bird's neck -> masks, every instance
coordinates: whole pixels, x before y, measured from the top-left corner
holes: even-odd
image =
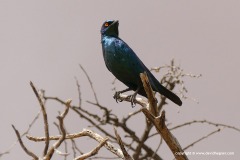
[[[116,38],[116,39],[120,39],[118,38],[120,37],[116,36],[102,35],[101,38],[101,42],[103,43],[111,41]]]

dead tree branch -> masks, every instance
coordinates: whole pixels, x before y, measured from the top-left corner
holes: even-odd
[[[182,127],[185,126],[193,124],[202,123],[204,123],[215,126],[216,127],[222,127],[232,129],[236,131],[240,132],[240,129],[233,126],[219,123],[215,123],[207,120],[192,120],[194,121],[187,122],[176,126],[170,129],[171,130],[177,129]]]
[[[46,140],[45,143],[45,147],[43,152],[43,156],[45,156],[47,153],[49,145],[49,133],[48,120],[46,110],[43,102],[40,96],[33,83],[31,81],[30,84],[39,102],[43,116],[44,122],[44,128]]]
[[[28,134],[32,127],[38,119],[41,112],[42,111],[39,111],[32,121],[28,126],[27,130],[19,136],[21,137],[21,138]],[[11,151],[19,141],[18,142],[18,138],[14,143],[13,141],[13,144],[5,151],[1,153],[0,154],[0,158],[5,155],[10,153]]]
[[[155,110],[152,113],[150,109],[149,108],[149,112],[146,108],[142,108],[142,111],[148,119],[149,120],[150,120],[155,127],[158,132],[165,141],[170,149],[177,160],[186,160],[188,159],[186,155],[184,154],[178,155],[175,153],[184,153],[183,149],[182,148],[177,140],[172,134],[167,127],[165,123],[165,111],[162,111],[162,112],[161,116],[157,117],[156,118],[157,114]],[[156,100],[153,94],[153,92],[149,83],[148,78],[146,73],[144,74],[140,74],[141,80],[142,80],[145,91],[147,94],[149,102],[152,106],[156,108]]]
[[[13,124],[12,126],[18,138],[18,140],[20,144],[23,149],[29,156],[33,157],[34,160],[38,160],[38,157],[32,152],[26,148],[22,140],[19,132],[14,126]]]
[[[218,129],[214,131],[205,136],[204,136],[190,144],[184,148],[183,149],[183,150],[187,150],[189,148],[193,146],[197,143],[203,140],[204,139],[205,139],[214,134],[220,132],[221,129]]]
[[[97,142],[101,143],[103,142],[105,138],[104,138],[98,134],[90,130],[86,129],[84,129],[84,130],[78,133],[68,134],[67,133],[65,139],[75,139],[81,137],[87,136],[97,141]],[[123,159],[123,154],[118,148],[114,147],[115,146],[111,143],[106,141],[106,142],[104,146],[104,147],[110,151],[114,154],[118,156],[118,157]],[[37,142],[45,141],[46,139],[46,137],[35,137],[28,135],[26,136],[29,140]],[[61,135],[57,135],[55,136],[51,136],[50,135],[49,140],[59,140],[61,137]]]
[[[115,136],[116,134],[117,141],[123,153],[124,157],[125,160],[133,160],[133,159],[128,153],[125,148],[120,136],[119,135],[117,132],[116,128],[114,128]]]
[[[154,116],[158,116],[156,115],[158,114],[156,108],[157,110],[157,99],[156,99],[151,86],[149,80],[147,76],[147,75],[146,71],[145,73],[141,73],[140,76],[144,88],[148,98],[149,108],[150,114],[151,112]]]
[[[46,159],[48,160],[51,159],[52,156],[56,148],[57,149],[65,139],[66,137],[66,130],[65,130],[63,121],[69,110],[70,106],[71,100],[67,100],[66,104],[66,108],[64,112],[56,118],[59,120],[59,124],[60,130],[62,133],[62,134],[58,141],[54,144],[53,145],[49,150],[46,155],[45,158]],[[46,136],[46,139],[50,140],[49,139],[49,135],[48,138]]]
[[[102,142],[100,142],[98,146],[91,151],[80,156],[74,159],[75,160],[83,160],[92,156],[96,155],[98,152],[102,147],[103,146],[105,145],[108,139],[109,138],[105,138]]]
[[[142,111],[145,115],[154,125],[159,134],[161,135],[167,144],[170,149],[177,160],[188,160],[187,156],[184,154],[175,154],[178,153],[184,153],[183,149],[182,148],[177,140],[172,134],[167,127],[165,123],[165,111],[162,111],[162,112],[161,116],[157,117],[155,117],[145,108],[143,108]]]
[[[70,158],[66,156],[71,152],[67,153],[66,147],[72,148],[73,159],[100,159],[99,156],[94,157],[103,146],[119,159],[153,160],[162,160],[158,152],[161,145],[164,140],[177,160],[186,160],[187,158],[183,150],[193,146],[201,141],[225,128],[233,129],[240,132],[240,129],[233,126],[212,122],[205,120],[196,120],[177,125],[171,128],[166,124],[164,108],[168,102],[168,101],[165,97],[160,95],[160,100],[158,104],[155,97],[156,95],[152,90],[147,77],[146,73],[140,75],[143,85],[149,99],[146,99],[137,97],[135,103],[140,105],[141,107],[136,110],[132,110],[132,112],[125,116],[121,117],[106,105],[100,104],[98,97],[91,80],[85,69],[80,64],[80,66],[90,85],[93,96],[95,101],[82,100],[82,94],[80,90],[80,84],[76,78],[77,91],[79,102],[75,105],[70,104],[70,101],[65,101],[57,97],[50,96],[46,96],[44,92],[39,93],[31,82],[32,88],[40,104],[44,122],[44,137],[38,137],[27,135],[27,138],[32,141],[39,142],[45,142],[43,159],[52,159],[54,152],[64,156],[65,159]],[[185,95],[188,91],[182,78],[187,77],[199,78],[202,75],[197,75],[185,73],[183,71],[180,67],[175,65],[174,60],[172,60],[170,65],[164,65],[166,66],[152,69],[157,72],[163,69],[168,69],[167,73],[163,75],[162,79],[160,81],[168,90],[179,89],[182,98],[190,98]],[[183,149],[181,147],[177,140],[170,131],[192,124],[202,124],[215,126],[218,129],[198,139]],[[62,114],[58,118],[59,124],[57,124],[60,134],[58,135],[49,136],[49,128],[45,103],[50,100],[58,103],[66,107]],[[91,128],[96,128],[96,133],[88,129],[84,129],[80,132],[72,133],[67,133],[64,126],[64,119],[70,109],[80,118],[88,123]],[[80,150],[81,146],[78,147],[75,140],[83,136],[87,136],[95,140],[99,143],[96,148],[87,153],[84,153]],[[123,132],[125,138],[122,140],[115,130],[115,136],[113,131],[105,128],[112,128],[112,126],[116,127]],[[154,149],[149,142],[150,137],[160,143]],[[119,100],[130,102],[129,96],[121,94]],[[134,126],[132,122],[137,120],[141,124],[142,130]],[[63,142],[65,143],[65,154],[58,150],[59,146],[61,146]],[[142,118],[140,112],[143,112],[146,118]],[[20,142],[21,138],[17,135],[19,142],[24,146],[22,141]],[[113,146],[118,143],[121,149]],[[49,145],[50,141],[55,141],[52,146]],[[35,156],[30,154],[35,159],[39,159],[35,154]],[[24,133],[28,134],[31,127]],[[67,141],[70,140],[71,145],[66,145],[70,142]],[[154,128],[158,131],[156,132]]]

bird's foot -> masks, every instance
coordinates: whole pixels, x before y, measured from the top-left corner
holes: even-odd
[[[136,102],[135,104],[136,96],[136,94],[132,94],[134,95],[130,95],[125,98],[128,99],[129,99],[131,103],[132,107],[135,107]],[[122,92],[121,91],[117,91],[117,93],[116,91],[113,97],[116,101],[118,104],[118,102],[122,102],[123,100],[120,99],[120,95]]]
[[[136,94],[134,94],[132,95],[127,96],[127,99],[128,97],[131,103],[133,109],[136,105],[135,100],[136,102]]]
[[[138,89],[134,92],[135,93],[126,97],[126,98],[130,100],[132,107],[135,107],[136,103],[135,104],[136,100],[136,96],[138,92],[140,89],[141,88],[136,88]],[[123,100],[124,99],[120,99],[120,94],[128,91],[132,89],[128,88],[122,91],[119,91],[115,92],[114,96],[112,97],[116,100],[117,104],[118,102],[122,102]]]
[[[130,95],[129,99],[130,97],[130,101],[133,109],[134,106],[135,108],[136,102],[136,94],[137,96],[139,89],[140,91],[140,87],[138,87],[136,91],[131,95]]]
[[[120,94],[128,91],[132,89],[128,88],[127,89],[120,91],[116,91],[113,97],[116,101],[118,104],[118,102],[122,102],[123,100],[120,99]]]
[[[120,94],[123,92],[119,91],[116,91],[113,97],[116,101],[118,104],[118,102],[122,102],[123,100],[118,99],[120,98]]]

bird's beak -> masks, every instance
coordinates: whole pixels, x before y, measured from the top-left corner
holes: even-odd
[[[115,21],[110,25],[114,25],[119,23],[119,21],[117,20]]]

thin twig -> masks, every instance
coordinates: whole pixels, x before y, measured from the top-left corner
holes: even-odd
[[[73,156],[75,159],[76,157],[76,153],[77,155],[76,150],[81,154],[83,154],[83,153],[78,147],[74,139],[71,139],[72,144]]]
[[[116,137],[117,141],[123,153],[124,157],[125,160],[133,160],[133,159],[128,153],[126,150],[122,141],[121,138],[117,132],[116,128],[114,126],[114,130]]]
[[[59,127],[62,134],[57,142],[50,148],[45,157],[46,157],[47,160],[51,159],[52,156],[56,148],[57,149],[65,139],[66,137],[66,130],[65,130],[63,121],[69,110],[70,106],[71,100],[67,100],[66,103],[66,108],[62,114],[57,117],[59,121]]]
[[[123,118],[122,121],[123,123],[127,123],[125,122],[127,121],[134,116],[140,113],[141,113],[141,109],[138,110],[133,112],[134,113],[129,113],[127,117]]]
[[[214,131],[205,136],[202,137],[190,144],[184,148],[183,149],[183,150],[187,150],[189,148],[193,146],[197,143],[205,139],[214,134],[218,132],[220,132],[221,129],[218,129]]]
[[[68,155],[71,153],[68,153],[68,148],[67,143],[68,142],[64,141],[64,145],[65,153],[63,153],[60,151],[56,149],[55,150],[56,153],[65,157],[63,158],[66,160]],[[57,128],[60,134],[61,134],[61,130],[59,125],[55,122],[54,123],[54,124]]]
[[[158,149],[159,151],[161,144],[162,146],[163,139],[161,136],[159,144],[151,158],[153,158],[156,153],[157,155]]]
[[[98,146],[91,151],[80,156],[74,159],[75,160],[83,160],[92,156],[96,155],[101,148],[105,145],[108,139],[109,138],[105,138],[103,141],[98,144]]]
[[[86,129],[85,128],[82,132],[70,134],[66,134],[65,140],[66,139],[73,139],[85,136],[88,136],[97,141],[100,143],[104,140],[104,138],[98,134],[90,130]],[[110,142],[106,142],[105,147],[106,148],[110,151],[116,155],[120,158],[123,158],[124,157],[121,151],[118,150],[120,149],[115,148]],[[25,136],[30,140],[37,142],[44,141],[45,141],[46,138],[44,137],[34,137],[29,135]],[[61,137],[61,135],[56,135],[58,136],[49,136],[50,140],[59,140]]]
[[[38,100],[42,111],[44,123],[44,127],[45,135],[46,138],[45,145],[43,153],[43,155],[44,157],[47,153],[49,145],[49,133],[48,120],[46,110],[44,104],[33,83],[30,80],[30,84]]]
[[[18,140],[21,146],[26,153],[30,156],[34,158],[34,160],[38,160],[38,157],[32,152],[26,148],[24,144],[18,131],[14,126],[13,124],[12,126],[18,138]]]
[[[95,90],[93,86],[93,84],[88,74],[84,68],[83,69],[82,65],[79,64],[80,67],[86,76],[90,84],[92,91],[93,92],[96,103],[98,103],[99,105],[99,103]]]
[[[40,110],[32,121],[28,126],[27,130],[23,133],[22,133],[20,137],[22,138],[24,136],[28,134],[30,130],[37,120],[38,119],[41,112]],[[18,138],[7,150],[1,153],[0,154],[0,158],[4,155],[9,154],[14,147],[18,142]]]
[[[196,123],[206,123],[210,125],[212,125],[217,127],[221,126],[219,127],[223,127],[235,130],[236,131],[240,132],[240,129],[233,126],[228,125],[219,123],[215,123],[207,120],[192,120],[194,121],[187,122],[176,126],[170,129],[171,130],[172,130],[183,127],[183,126],[190,125]]]
[[[77,78],[75,76],[75,79],[77,87],[78,95],[79,103],[79,107],[83,106],[82,105],[82,101],[81,94],[80,85]]]

